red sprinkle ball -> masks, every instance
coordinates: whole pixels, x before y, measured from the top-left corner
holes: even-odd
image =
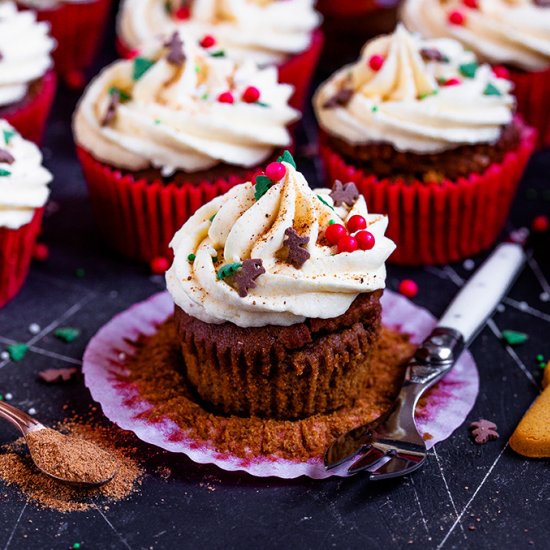
[[[341,237],[337,244],[338,250],[340,253],[347,252],[355,252],[358,248],[358,244],[357,240],[353,237],[349,235]],[[330,226],[334,228],[334,225]]]
[[[478,9],[478,0],[463,0],[463,4],[467,7],[473,9]]]
[[[209,48],[215,45],[216,43],[216,39],[211,35],[205,35],[200,42],[200,46],[204,48]]]
[[[173,14],[174,18],[180,20],[186,20],[190,18],[190,8],[187,6],[182,6],[176,10]]]
[[[370,68],[374,71],[379,71],[382,67],[384,64],[385,60],[383,56],[379,55],[372,55],[369,60],[368,63]]]
[[[548,217],[544,215],[540,215],[535,217],[532,221],[531,226],[532,231],[536,233],[544,233],[550,229],[550,221]]]
[[[343,225],[334,223],[328,226],[325,232],[325,236],[328,242],[332,245],[338,244],[339,240],[347,235],[347,230]]]
[[[445,81],[443,85],[447,87],[450,86],[460,85],[461,84],[461,80],[453,77],[454,78],[449,78],[449,79]]]
[[[500,65],[497,65],[492,68],[494,75],[498,78],[510,80],[510,73],[508,69],[504,66]]]
[[[357,241],[358,245],[361,250],[369,250],[373,248],[375,244],[375,238],[373,234],[368,231],[360,231],[354,236]]]
[[[86,82],[86,78],[83,72],[79,70],[72,70],[65,75],[65,81],[68,87],[72,89],[77,90],[84,88]]]
[[[449,23],[455,25],[462,26],[465,22],[465,16],[459,11],[453,11],[449,13],[448,18]]]
[[[352,234],[364,229],[368,226],[364,217],[360,215],[353,215],[346,223],[348,231]]]
[[[244,91],[242,95],[242,100],[247,103],[254,103],[258,101],[261,95],[259,89],[253,86],[248,86]]]
[[[282,163],[278,162],[272,162],[265,168],[265,173],[268,178],[274,182],[279,181],[285,176],[286,172],[286,167]]]
[[[221,103],[233,104],[234,103],[234,99],[233,94],[229,91],[228,91],[221,93],[218,97],[218,101]]]
[[[47,260],[49,256],[49,249],[47,245],[42,243],[37,243],[34,245],[32,257],[37,261],[38,261],[42,262]]]
[[[398,290],[403,295],[409,298],[414,298],[418,293],[418,286],[416,282],[409,279],[405,279],[400,282]]]
[[[170,266],[168,259],[164,257],[156,257],[151,260],[150,265],[151,272],[156,275],[160,275],[166,272]]]

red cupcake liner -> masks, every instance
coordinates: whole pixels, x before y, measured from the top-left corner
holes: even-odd
[[[493,163],[483,174],[474,174],[456,181],[446,180],[440,184],[426,184],[417,180],[413,182],[383,180],[350,165],[324,142],[320,149],[328,183],[338,179],[344,182],[354,181],[365,198],[370,212],[387,214],[390,218],[387,234],[397,244],[397,248],[390,258],[390,262],[402,265],[420,265],[443,264],[467,258],[488,248],[494,243],[503,227],[524,169],[536,145],[536,130],[523,125],[520,143],[516,150],[508,152],[501,163]]]
[[[12,299],[20,290],[28,274],[29,268],[36,239],[40,231],[43,213],[43,207],[36,210],[32,220],[27,224],[17,229],[0,228],[0,308]]]
[[[550,68],[546,70],[538,72],[524,72],[512,69],[509,69],[511,79],[514,84],[514,95],[516,96],[518,105],[518,112],[528,124],[537,129],[538,133],[538,147],[545,147],[550,146],[550,110],[548,101],[550,96]]]
[[[20,105],[13,108],[14,109],[7,108],[6,112],[1,114],[1,117],[8,121],[25,138],[37,144],[40,144],[43,134],[46,122],[54,99],[57,86],[57,79],[54,71],[52,70],[46,73],[41,81],[40,88],[33,97],[28,100],[24,100]]]
[[[78,87],[83,86],[85,82],[83,71],[89,67],[93,61],[101,39],[104,28],[111,6],[111,0],[91,0],[86,2],[62,3],[50,9],[35,9],[38,20],[48,22],[51,28],[51,33],[57,42],[57,47],[53,53],[56,71],[71,85]]]
[[[243,174],[213,181],[174,183],[157,181],[151,182],[144,179],[137,180],[130,174],[124,174],[117,170],[96,160],[92,155],[77,145],[77,152],[86,179],[97,224],[108,242],[119,252],[128,258],[148,262],[159,256],[171,258],[171,252],[168,245],[175,233],[197,209],[217,196],[223,194],[235,185],[252,179],[259,169],[252,169]]]
[[[316,8],[324,15],[339,17],[350,17],[363,15],[384,8],[375,0],[318,0]]]
[[[293,56],[278,67],[279,81],[282,83],[292,84],[295,90],[288,104],[302,112],[308,95],[309,87],[323,47],[324,41],[324,36],[321,30],[318,29],[313,32],[311,42],[308,49],[301,53]],[[117,38],[116,45],[120,56],[126,59],[130,59],[136,56],[138,52],[131,49],[123,43],[121,39]]]

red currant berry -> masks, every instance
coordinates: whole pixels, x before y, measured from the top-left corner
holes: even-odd
[[[170,266],[168,259],[164,257],[156,257],[151,260],[150,265],[151,272],[156,275],[160,275],[166,272]]]
[[[49,256],[49,249],[47,245],[42,243],[36,243],[34,246],[33,250],[33,254],[32,254],[34,259],[42,262],[47,260]]]
[[[211,35],[205,35],[200,42],[200,46],[204,48],[209,48],[215,45],[216,43],[216,39]]]
[[[337,244],[341,238],[345,237],[347,234],[346,228],[343,225],[334,223],[328,226],[325,232],[325,236],[328,242],[332,245]]]
[[[544,215],[540,215],[535,217],[532,221],[531,226],[532,231],[538,233],[542,233],[548,231],[550,227],[550,221],[548,217]]]
[[[447,87],[450,86],[460,85],[461,84],[461,80],[457,78],[449,78],[449,79],[445,81],[443,85]]]
[[[508,69],[504,66],[500,65],[496,66],[492,68],[494,75],[498,78],[510,80],[510,73]]]
[[[473,9],[478,9],[478,1],[476,0],[463,0],[463,4],[467,7]]]
[[[368,63],[370,68],[374,71],[379,71],[382,67],[384,64],[385,60],[383,56],[379,55],[372,55],[369,60]]]
[[[405,279],[400,282],[398,291],[403,295],[409,298],[414,298],[418,293],[418,286],[416,282],[408,279]]]
[[[218,97],[218,101],[221,103],[233,104],[234,103],[234,99],[233,94],[229,91],[228,91],[221,93]]]
[[[260,97],[260,92],[257,87],[252,86],[248,86],[244,91],[242,95],[242,100],[247,103],[254,103],[258,101]]]
[[[354,236],[357,241],[358,245],[361,250],[369,250],[373,248],[375,244],[375,238],[373,234],[368,231],[360,231]]]
[[[346,223],[348,231],[352,234],[367,227],[366,221],[364,217],[359,215],[353,215]]]
[[[274,181],[279,181],[285,176],[286,172],[286,167],[282,163],[278,162],[272,162],[266,167],[265,171],[266,175],[270,180]]]
[[[448,18],[449,23],[455,25],[462,26],[465,22],[465,16],[459,11],[453,11],[449,13]]]
[[[174,18],[180,20],[186,20],[190,18],[190,10],[188,6],[183,6],[179,8],[173,13]]]
[[[343,237],[338,241],[337,245],[339,253],[348,252],[355,252],[358,248],[358,241],[353,237],[348,235]]]

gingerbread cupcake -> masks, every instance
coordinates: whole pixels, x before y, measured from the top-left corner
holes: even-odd
[[[15,3],[9,0],[2,0],[0,4],[0,117],[8,121],[26,138],[38,143],[41,139],[47,117],[55,95],[56,81],[55,74],[52,69],[53,63],[50,55],[55,46],[54,40],[50,37],[48,25],[37,21],[35,12],[29,11],[19,11]]]
[[[426,38],[449,37],[460,41],[466,47],[475,52],[480,60],[493,64],[496,74],[503,78],[510,78],[514,84],[514,92],[518,102],[518,112],[523,115],[527,122],[539,130],[539,145],[550,145],[550,110],[547,105],[550,92],[550,11],[548,3],[540,0],[406,0],[402,7],[401,16],[408,28],[421,33]]]
[[[36,145],[26,140],[5,120],[0,119],[0,308],[16,295],[26,279],[36,238],[40,230],[43,209],[49,194],[48,185],[52,179],[51,175],[42,165],[42,156]]]
[[[495,75],[489,66],[478,63],[473,53],[465,50],[459,42],[450,39],[424,40],[410,33],[401,25],[395,32],[367,43],[358,62],[341,69],[319,88],[314,99],[315,111],[322,130],[321,151],[329,180],[354,181],[374,209],[389,214],[393,221],[389,235],[397,242],[398,250],[392,260],[405,264],[446,263],[464,258],[491,246],[502,227],[525,165],[534,147],[535,132],[514,115],[514,103],[510,82]]]
[[[302,108],[306,98],[309,84],[322,47],[322,35],[319,29],[321,18],[314,8],[314,0],[290,0],[283,2],[272,0],[224,0],[217,2],[206,0],[181,1],[173,0],[123,0],[118,18],[118,37],[121,54],[126,57],[138,54],[145,55],[160,45],[165,38],[177,29],[198,41],[214,55],[226,55],[238,61],[252,60],[260,66],[274,66],[278,68],[280,81],[294,85],[294,93],[291,99],[291,106]]]
[[[332,189],[311,189],[286,152],[279,161],[268,165],[263,176],[238,186],[200,208],[176,234],[171,243],[175,261],[166,276],[168,288],[175,302],[175,319],[188,381],[202,399],[219,411],[234,415],[290,419],[331,411],[353,402],[369,379],[369,356],[376,345],[380,327],[380,297],[385,284],[385,261],[394,249],[394,243],[384,236],[388,221],[385,216],[369,214],[365,201],[353,184],[340,185]]]
[[[92,82],[79,103],[74,119],[74,132],[79,154],[100,228],[119,251],[130,257],[147,261],[166,254],[168,243],[177,229],[201,205],[253,175],[265,161],[274,160],[293,140],[287,127],[299,118],[299,113],[287,105],[293,87],[278,83],[276,70],[272,67],[260,69],[252,62],[239,63],[213,54],[175,32],[167,43],[151,57],[119,61],[105,68]]]

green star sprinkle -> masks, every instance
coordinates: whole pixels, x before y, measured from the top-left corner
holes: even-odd
[[[0,176],[7,176],[11,175],[11,172],[7,170],[3,169],[0,169]]]
[[[11,360],[15,362],[22,360],[28,351],[28,345],[21,343],[14,343],[16,344],[11,344],[6,347],[7,351]]]
[[[319,200],[328,207],[333,210],[334,210],[334,207],[329,204],[328,202],[323,199],[321,195],[316,195]]]
[[[17,133],[15,130],[6,129],[4,130],[3,131],[4,140],[7,146],[9,143],[14,136],[18,134]]]
[[[488,96],[500,96],[502,95],[500,91],[496,86],[491,83],[489,83],[486,87],[483,93]]]
[[[76,328],[70,327],[61,327],[56,329],[54,333],[55,336],[66,343],[70,343],[77,339],[80,335],[80,330]]]
[[[528,335],[524,333],[511,330],[503,330],[502,333],[502,337],[506,344],[511,346],[515,346],[520,345],[524,343],[528,340]]]
[[[112,86],[109,90],[109,94],[111,95],[116,92],[118,92],[119,96],[121,102],[125,102],[130,100],[132,96],[123,90],[115,86]]]
[[[217,278],[218,280],[222,280],[232,275],[239,269],[242,267],[242,263],[233,263],[231,264],[226,264],[219,269],[217,273]]]
[[[134,81],[138,80],[154,65],[154,61],[144,57],[135,57],[133,64],[133,72],[132,77]]]
[[[283,154],[279,157],[278,156],[277,162],[286,162],[291,165],[296,169],[296,164],[294,159],[291,153],[287,150],[285,150]]]
[[[258,201],[269,189],[273,185],[271,179],[266,176],[258,175],[255,181],[255,200]]]
[[[472,63],[461,64],[459,67],[459,72],[460,72],[462,76],[469,78],[474,78],[479,65],[475,62],[470,62]]]
[[[192,262],[196,259],[196,255],[192,253],[190,253],[187,257],[188,261]]]

